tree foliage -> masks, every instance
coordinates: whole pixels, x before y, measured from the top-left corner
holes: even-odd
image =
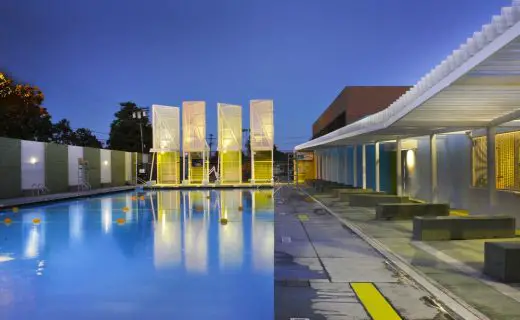
[[[50,141],[52,128],[51,117],[47,110],[42,105],[44,99],[44,95],[38,87],[25,84],[17,83],[5,74],[0,72],[0,136],[29,140],[42,141]]]
[[[97,148],[101,148],[102,144],[92,132],[90,129],[83,128],[79,128],[75,130],[71,128],[69,120],[65,119],[61,119],[61,120],[54,124],[52,130],[52,141],[56,143],[63,144]]]
[[[0,72],[0,136],[26,140],[32,140],[46,142],[53,142],[62,144],[95,147],[99,148],[103,145],[89,129],[81,128],[74,130],[71,128],[69,120],[63,119],[54,124],[51,121],[51,117],[46,108],[42,106],[45,97],[39,87],[18,83],[4,73]]]
[[[144,152],[148,152],[152,146],[152,127],[148,117],[148,115],[140,119],[134,119],[132,116],[133,112],[143,110],[133,102],[126,102],[120,103],[120,110],[114,114],[115,120],[111,123],[110,130],[110,135],[108,143],[110,149],[133,152],[141,152],[141,144],[140,123],[142,124]]]

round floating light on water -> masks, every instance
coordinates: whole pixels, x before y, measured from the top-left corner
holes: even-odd
[[[122,210],[124,212],[128,212],[130,209],[127,207],[123,207]]]
[[[272,194],[267,194],[267,198],[272,198]]]
[[[203,206],[197,205],[195,206],[194,207],[195,211],[203,211],[204,210]]]
[[[12,223],[12,219],[8,218],[5,218],[4,221],[5,224],[8,225]]]
[[[13,206],[12,211],[15,213],[19,212],[19,208],[18,207],[14,207]]]
[[[137,198],[136,196],[132,196],[131,199],[132,200],[134,201],[138,199]]]
[[[228,223],[228,219],[226,218],[222,218],[221,217],[220,222],[222,225],[226,225]]]
[[[241,206],[239,206],[238,209],[238,211],[243,211],[243,207]]]
[[[125,223],[127,221],[123,218],[119,218],[115,221],[120,225],[121,225]]]
[[[35,218],[32,220],[33,224],[37,225],[41,223],[41,220],[39,218]]]
[[[209,196],[207,196],[206,199],[211,199],[211,197]]]
[[[145,198],[146,197],[142,196],[141,195],[140,200],[145,200]]]
[[[406,154],[406,164],[407,168],[409,171],[413,171],[415,167],[415,152],[412,150],[408,150]]]

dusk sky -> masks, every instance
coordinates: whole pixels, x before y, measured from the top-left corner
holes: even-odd
[[[108,139],[109,125],[120,101],[133,101],[142,106],[157,104],[180,106],[183,100],[204,100],[207,104],[208,133],[216,133],[216,102],[238,104],[244,107],[244,127],[249,127],[249,99],[273,99],[275,110],[275,140],[280,149],[288,150],[310,138],[312,124],[346,85],[412,85],[500,11],[501,7],[510,5],[512,0],[301,0],[197,0],[171,1],[93,0],[85,1],[63,0],[0,0],[0,70],[6,70],[18,80],[39,86],[46,96],[45,104],[55,121],[67,117],[74,128],[85,127],[92,129],[100,139]]]

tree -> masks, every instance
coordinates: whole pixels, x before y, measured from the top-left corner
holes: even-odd
[[[74,145],[86,147],[98,148],[102,148],[102,144],[97,138],[91,131],[90,129],[84,128],[78,128],[74,133]]]
[[[120,104],[120,110],[115,113],[115,120],[111,123],[109,140],[107,142],[111,149],[133,152],[141,152],[141,137],[139,124],[142,123],[142,130],[144,146],[144,151],[147,153],[152,146],[152,128],[148,116],[146,116],[140,119],[134,119],[132,116],[133,112],[139,111],[142,109],[133,102],[124,102]]]
[[[42,105],[44,98],[43,94],[38,87],[25,84],[17,83],[4,73],[0,72],[0,136],[4,136],[14,138],[27,140],[46,141],[50,141],[52,136],[52,128],[51,117],[47,111]]]
[[[56,143],[69,145],[73,145],[76,139],[74,130],[70,126],[70,121],[66,119],[62,119],[56,123],[52,125],[52,141]]]

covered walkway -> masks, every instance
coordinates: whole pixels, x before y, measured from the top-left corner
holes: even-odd
[[[475,213],[499,211],[503,213],[515,214],[520,203],[514,191],[520,191],[520,136],[511,132],[519,131],[520,104],[520,1],[514,0],[511,7],[503,8],[500,15],[496,16],[419,81],[415,86],[384,110],[323,136],[297,146],[296,151],[315,151],[317,162],[317,176],[322,179],[350,184],[361,187],[371,186],[377,191],[383,187],[400,195],[404,194],[434,202],[449,202],[452,207],[470,210]],[[390,154],[390,158],[382,160],[383,153]]]

